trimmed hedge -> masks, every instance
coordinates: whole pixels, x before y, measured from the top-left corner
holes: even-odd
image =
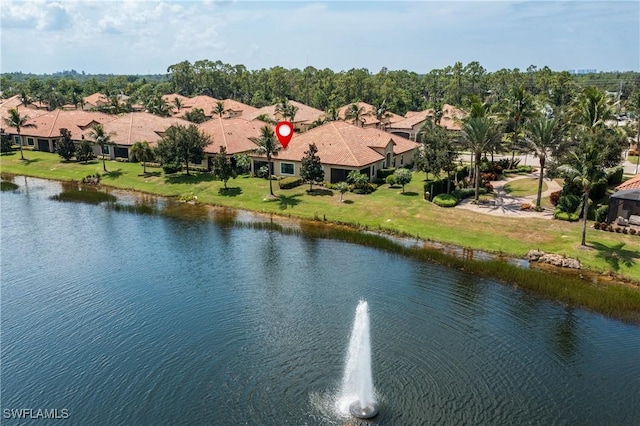
[[[301,185],[303,182],[301,178],[295,177],[287,177],[278,181],[280,189],[291,189]]]
[[[396,170],[396,168],[387,168],[385,169],[378,169],[376,173],[378,179],[385,180],[389,176],[394,174]]]
[[[554,216],[556,219],[574,222],[579,220],[579,213],[570,213],[564,212],[556,208],[554,211]]]
[[[622,181],[624,171],[623,167],[620,166],[607,170],[607,183],[611,186],[618,185],[623,182]]]
[[[458,203],[458,197],[457,199],[454,195],[448,194],[440,194],[433,198],[433,203],[441,207],[453,207],[457,205]]]

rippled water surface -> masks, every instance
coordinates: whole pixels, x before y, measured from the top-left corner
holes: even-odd
[[[335,413],[332,406],[339,387],[353,315],[360,298],[368,301],[371,320],[374,382],[380,402],[380,415],[371,423],[385,425],[460,424],[636,424],[640,418],[640,328],[552,303],[489,280],[360,246],[232,226],[212,213],[181,217],[115,211],[102,204],[55,201],[50,197],[62,193],[61,184],[17,177],[18,190],[1,192],[1,308],[2,424],[24,424],[7,416],[7,409],[68,409],[68,423],[87,425],[143,424],[292,425],[355,424]],[[133,197],[115,193],[121,203],[138,203]]]

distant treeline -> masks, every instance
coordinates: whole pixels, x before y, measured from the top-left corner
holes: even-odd
[[[435,69],[426,74],[383,68],[375,74],[363,68],[337,72],[327,68],[319,69],[310,66],[303,69],[288,69],[278,66],[269,69],[249,70],[243,65],[230,65],[220,61],[200,60],[193,63],[186,61],[168,66],[167,75],[91,75],[73,70],[52,74],[39,75],[18,73],[5,73],[0,76],[0,85],[3,99],[18,93],[48,104],[52,109],[67,104],[77,105],[77,99],[99,91],[107,96],[126,95],[134,102],[144,105],[164,94],[177,93],[187,96],[207,95],[220,99],[230,98],[258,107],[273,104],[283,99],[296,100],[321,110],[326,110],[357,101],[363,101],[399,114],[412,110],[421,110],[439,103],[447,103],[466,108],[476,97],[487,103],[499,102],[514,87],[521,87],[542,102],[554,106],[566,106],[580,89],[587,86],[594,86],[611,93],[612,99],[624,101],[636,90],[640,90],[640,73],[632,71],[622,72],[602,72],[578,75],[571,74],[567,71],[554,71],[547,67],[539,68],[533,65],[524,70],[514,68],[489,72],[476,61],[464,65],[459,62],[441,69]]]

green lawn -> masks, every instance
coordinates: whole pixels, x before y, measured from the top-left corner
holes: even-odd
[[[521,179],[514,180],[504,185],[503,187],[506,193],[514,197],[524,197],[537,194],[538,186],[538,178],[523,178]],[[548,189],[547,185],[543,180],[542,188],[542,192],[544,192]]]
[[[586,267],[593,270],[620,274],[640,282],[640,237],[593,230],[590,224],[587,233],[588,250],[579,248],[582,223],[572,223],[547,219],[497,217],[460,209],[441,208],[423,200],[422,191],[425,173],[414,173],[412,182],[406,185],[404,195],[400,188],[383,185],[370,195],[345,194],[341,204],[339,192],[323,189],[307,194],[308,185],[286,190],[279,190],[277,182],[273,182],[277,198],[269,197],[268,180],[242,176],[228,182],[229,189],[224,192],[222,182],[212,180],[211,175],[195,173],[191,176],[180,174],[165,176],[160,169],[148,168],[149,175],[142,176],[142,165],[135,163],[107,161],[108,173],[103,175],[101,184],[166,196],[190,198],[197,195],[197,202],[308,219],[322,219],[380,230],[402,233],[421,238],[520,257],[532,248],[579,258]],[[62,162],[56,154],[25,151],[26,160],[21,162],[19,153],[0,156],[0,171],[4,173],[33,176],[59,180],[80,180],[89,174],[102,173],[102,162],[95,160],[86,165],[73,162]]]

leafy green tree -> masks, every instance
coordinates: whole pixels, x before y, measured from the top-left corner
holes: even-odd
[[[103,171],[107,173],[105,155],[105,151],[109,151],[110,147],[115,146],[115,142],[110,138],[115,133],[106,133],[106,132],[102,124],[95,124],[89,133],[89,137],[100,147],[100,151],[102,155]]]
[[[155,160],[155,151],[150,145],[148,141],[138,141],[133,144],[130,150],[130,154],[133,158],[142,163],[143,167],[143,172],[146,176],[146,163],[150,162]]]
[[[251,165],[251,161],[248,155],[246,154],[235,154],[233,157],[235,161],[236,172],[240,174],[248,173],[250,170]]]
[[[339,182],[336,184],[336,188],[340,193],[340,202],[342,202],[344,193],[348,192],[349,188],[349,185],[345,182]]]
[[[514,164],[515,157],[515,153],[521,149],[520,138],[522,128],[526,122],[532,118],[536,113],[532,96],[521,86],[519,87],[512,87],[506,100],[503,107],[504,109],[505,120],[507,124],[507,132],[512,134],[511,146],[512,156],[511,163]]]
[[[163,117],[168,117],[171,115],[171,111],[172,107],[159,95],[154,95],[149,98],[145,104],[146,111],[152,114],[157,115]]]
[[[24,160],[23,150],[23,146],[21,134],[21,128],[33,128],[38,127],[32,123],[28,123],[29,117],[26,115],[22,115],[18,112],[17,108],[13,108],[8,110],[8,117],[3,118],[4,123],[9,127],[15,127],[20,141],[19,143],[21,159]]]
[[[429,120],[427,120],[420,130],[418,137],[422,144],[416,160],[416,168],[427,173],[427,178],[430,173],[439,174],[441,170],[447,170],[452,169],[451,165],[456,160],[457,156],[453,142],[449,134],[446,130]]]
[[[479,174],[482,155],[485,152],[494,144],[499,135],[498,127],[491,117],[470,117],[465,120],[463,124],[463,129],[461,135],[461,139],[464,145],[473,152],[474,158],[475,199],[477,202],[479,199],[479,192],[480,178]]]
[[[260,136],[256,141],[257,147],[255,151],[257,153],[266,156],[267,160],[268,174],[270,195],[275,196],[273,192],[271,174],[271,158],[277,156],[282,147],[277,141],[272,127],[270,125],[266,125],[260,128]]]
[[[355,189],[366,190],[369,183],[369,179],[367,175],[361,173],[357,170],[351,170],[347,176],[347,182],[353,185]]]
[[[527,142],[531,150],[532,149],[539,160],[540,166],[536,204],[536,209],[541,210],[541,197],[545,164],[548,156],[559,149],[562,142],[562,130],[555,119],[551,119],[540,117],[533,120],[527,124],[526,129]]]
[[[189,121],[198,124],[205,122],[207,119],[203,109],[199,108],[195,108],[190,111],[189,111],[184,114],[184,118]]]
[[[78,161],[84,161],[85,164],[87,164],[89,160],[95,157],[93,150],[93,142],[88,139],[82,139],[77,146],[75,156]]]
[[[64,128],[60,128],[60,138],[56,145],[56,151],[60,157],[64,158],[64,160],[69,161],[74,156],[76,151],[76,147],[74,143],[71,138],[71,133],[68,129]]]
[[[406,168],[398,168],[394,173],[395,183],[401,185],[402,187],[402,193],[404,193],[405,185],[411,182],[412,178],[412,171]]]
[[[166,130],[165,134],[159,142],[157,152],[163,163],[169,163],[185,164],[186,174],[190,176],[189,167],[189,163],[201,163],[204,158],[204,148],[212,143],[210,136],[199,130],[196,126],[192,124],[187,127],[182,125],[177,124],[171,126]]]
[[[219,152],[215,154],[213,159],[212,166],[212,173],[215,178],[222,181],[224,185],[225,191],[227,188],[227,183],[230,178],[236,178],[236,172],[232,166],[231,162],[227,155],[225,146],[220,146]]]
[[[589,194],[595,183],[605,175],[603,164],[603,152],[594,139],[587,134],[585,134],[581,145],[571,152],[570,163],[559,166],[557,169],[573,182],[573,183],[581,188],[583,195],[583,224],[581,245],[586,247],[586,232],[587,214],[589,206]]]
[[[324,172],[320,158],[317,154],[318,150],[316,145],[311,143],[307,152],[306,150],[301,160],[301,167],[300,174],[303,181],[309,183],[310,187],[309,191],[312,191],[312,186],[314,182],[321,184],[324,180]]]

